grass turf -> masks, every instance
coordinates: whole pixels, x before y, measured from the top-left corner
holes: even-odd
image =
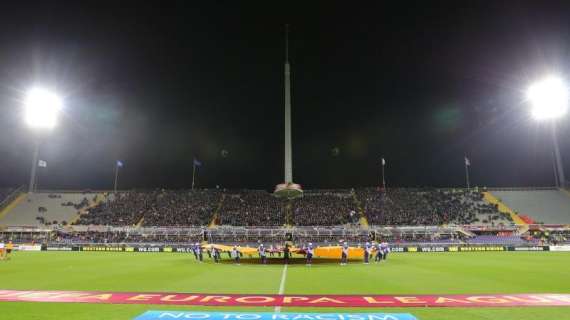
[[[392,254],[387,263],[381,265],[354,263],[341,267],[336,264],[317,264],[309,268],[301,264],[288,267],[285,294],[481,294],[504,293],[570,293],[570,254],[547,252],[474,252],[470,253],[416,253]],[[189,254],[166,253],[59,252],[17,252],[9,262],[0,261],[0,289],[35,290],[159,291],[217,293],[247,293],[276,294],[279,288],[283,267],[278,264],[265,266],[253,264],[234,265],[230,264],[196,263]],[[215,308],[169,306],[68,304],[64,303],[26,303],[0,302],[0,319],[131,319],[147,310],[211,310]],[[535,319],[539,318],[570,319],[570,307],[526,307],[522,308],[383,308],[383,312],[409,312],[421,319]],[[379,309],[283,308],[282,311],[325,311],[329,312],[380,311]],[[226,307],[226,311],[256,310],[271,311],[271,308],[248,308]]]

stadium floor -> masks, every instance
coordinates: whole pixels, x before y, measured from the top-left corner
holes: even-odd
[[[468,252],[464,253],[393,253],[387,263],[364,265],[358,261],[342,267],[338,263],[289,266],[283,288],[285,294],[473,294],[570,293],[570,254],[549,252]],[[78,290],[146,292],[186,292],[228,294],[277,294],[281,284],[283,266],[279,264],[268,265],[244,264],[238,266],[231,264],[196,263],[190,254],[166,253],[82,252],[17,252],[10,261],[0,261],[1,289],[24,290]],[[131,319],[148,310],[212,310],[221,308],[153,305],[127,305],[117,304],[101,305],[78,303],[0,302],[2,319]],[[421,319],[570,319],[570,307],[470,308],[371,308],[364,309],[346,308],[300,308],[284,307],[280,311],[373,312],[409,312]],[[222,307],[224,311],[243,311],[248,310],[273,311],[273,308]]]

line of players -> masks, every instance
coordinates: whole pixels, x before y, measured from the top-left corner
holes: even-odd
[[[368,265],[373,257],[375,264],[387,259],[390,249],[387,242],[380,242],[373,244],[369,242],[366,242],[363,252],[363,263]],[[281,257],[281,253],[283,253],[284,264],[288,264],[291,256],[290,248],[288,244],[281,250],[277,250],[272,246],[268,249],[261,243],[257,249],[261,264],[267,264],[267,258],[268,254],[272,256],[276,253]],[[314,247],[312,243],[310,243],[301,250],[304,252],[307,266],[311,266],[314,255]],[[209,258],[213,259],[215,263],[221,262],[221,250],[212,245],[206,251]],[[227,252],[230,258],[233,259],[236,264],[240,264],[242,253],[238,245],[234,245],[231,250],[232,251]],[[344,266],[348,264],[349,250],[348,242],[344,242],[341,249],[340,265]],[[203,248],[199,243],[195,243],[191,248],[196,260],[203,262],[204,257]]]
[[[222,251],[214,245],[209,246],[211,247],[206,247],[206,253],[210,259],[213,259],[215,263],[219,263],[221,261],[221,257]],[[267,263],[267,253],[269,252],[272,257],[277,252],[280,258],[281,255],[281,251],[277,251],[272,247],[270,251],[264,248],[262,243],[258,249],[258,250],[262,263],[265,264]],[[203,262],[204,258],[204,250],[200,243],[195,243],[191,248],[192,253],[197,261]],[[241,258],[243,254],[240,250],[240,246],[235,244],[231,250],[227,252],[230,258],[234,260],[236,264],[240,264]],[[287,264],[290,256],[290,250],[288,245],[286,245],[283,250],[284,259]]]

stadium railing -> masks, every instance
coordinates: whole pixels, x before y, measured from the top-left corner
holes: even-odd
[[[5,198],[0,202],[0,211],[3,209],[15,199],[24,190],[24,186],[23,185],[15,189]]]

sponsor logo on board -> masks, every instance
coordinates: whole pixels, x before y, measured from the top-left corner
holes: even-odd
[[[570,245],[558,245],[554,246],[549,246],[549,250],[552,251],[570,251]]]

